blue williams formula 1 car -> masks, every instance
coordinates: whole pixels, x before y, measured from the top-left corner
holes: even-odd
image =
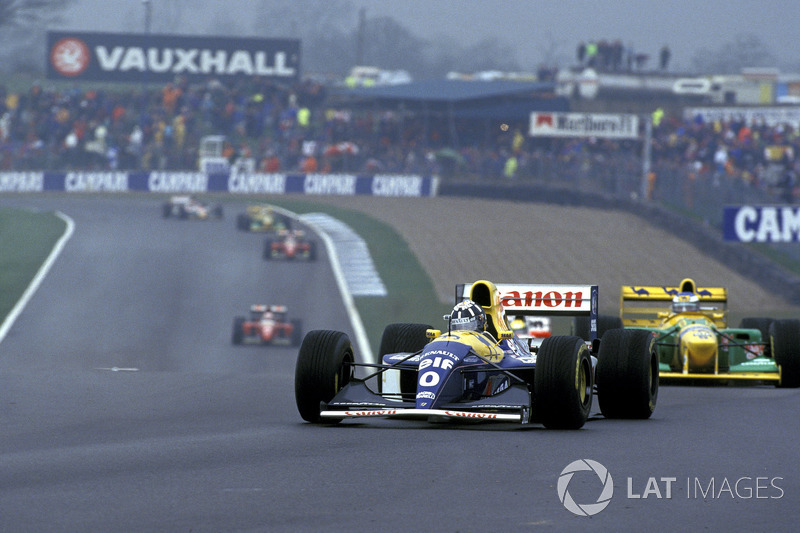
[[[515,336],[504,316],[589,315],[593,334],[597,323],[597,286],[496,284],[483,280],[456,287],[456,307],[445,318],[449,327],[443,332],[422,324],[390,324],[385,328],[380,345],[380,362],[372,363],[357,362],[348,336],[341,331],[313,330],[304,337],[296,363],[295,388],[297,406],[303,420],[315,423],[336,423],[346,418],[394,417],[430,420],[453,420],[527,423],[538,422],[549,428],[577,429],[583,426],[591,411],[593,394],[597,393],[600,410],[608,418],[649,418],[655,407],[658,389],[658,362],[651,332],[617,329],[607,331],[602,338],[589,344],[578,336],[549,336],[538,345]]]

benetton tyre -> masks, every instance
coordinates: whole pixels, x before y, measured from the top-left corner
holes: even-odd
[[[775,320],[770,327],[770,337],[771,351],[776,363],[780,366],[781,378],[777,386],[783,388],[793,388],[800,387],[800,320],[794,319],[786,319],[782,320]]]

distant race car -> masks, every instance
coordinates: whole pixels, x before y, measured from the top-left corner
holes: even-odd
[[[509,326],[520,339],[530,339],[529,344],[541,345],[542,339],[552,336],[551,321],[550,317],[542,316],[530,316],[518,315],[510,318],[509,322]]]
[[[166,202],[162,205],[162,215],[164,218],[195,219],[203,220],[212,219],[223,219],[223,208],[221,204],[207,204],[199,201],[190,196],[184,195],[179,196],[173,196]]]
[[[243,231],[258,232],[277,231],[291,228],[291,220],[288,216],[275,212],[274,207],[270,205],[248,205],[245,212],[237,215],[237,228]]]
[[[697,287],[693,279],[686,278],[677,287],[649,286],[622,286],[620,317],[625,328],[646,331],[654,336],[659,358],[660,378],[665,379],[726,380],[752,380],[772,382],[779,387],[800,387],[800,321],[793,319],[743,318],[738,328],[727,328],[727,289],[718,287]]]
[[[308,239],[305,230],[294,229],[296,230],[281,230],[266,237],[264,246],[263,255],[264,259],[269,260],[278,259],[301,260],[312,261],[316,259],[316,243]]]
[[[287,319],[287,307],[282,305],[251,305],[249,317],[239,316],[235,317],[233,324],[232,341],[234,345],[250,344],[299,346],[302,338],[301,323],[299,319]]]
[[[296,362],[295,385],[296,404],[302,419],[314,423],[335,423],[347,418],[395,417],[440,421],[445,420],[530,423],[538,422],[549,428],[578,429],[584,425],[592,405],[593,394],[597,394],[600,410],[608,418],[648,418],[654,412],[658,391],[658,365],[651,333],[620,329],[608,331],[601,340],[590,343],[571,335],[546,337],[538,347],[515,335],[506,321],[506,315],[590,315],[594,324],[597,313],[597,286],[499,284],[484,280],[456,286],[456,306],[446,318],[446,330],[440,331],[424,324],[400,323],[386,325],[381,341],[378,363],[357,361],[348,335],[336,330],[312,330],[304,337]],[[486,325],[470,330],[472,317]]]

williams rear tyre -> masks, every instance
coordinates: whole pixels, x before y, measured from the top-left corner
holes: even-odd
[[[646,419],[650,417],[654,411],[657,399],[659,382],[659,367],[654,335],[650,331],[633,329],[612,329],[605,332],[600,341],[595,377],[599,407],[602,414],[607,418]]]
[[[601,338],[606,331],[610,329],[623,328],[622,320],[619,316],[611,315],[598,315],[597,330],[597,338]],[[578,336],[587,341],[593,341],[590,337],[590,321],[589,317],[580,316],[573,318],[572,329],[572,334]]]
[[[243,331],[246,318],[242,317],[235,317],[233,322],[232,335],[232,342],[234,345],[238,345],[242,344],[243,340],[244,333]]]
[[[272,258],[272,246],[273,240],[271,239],[266,239],[265,241],[263,253],[263,258],[266,260],[271,260]]]
[[[543,340],[537,355],[534,379],[534,406],[535,418],[548,428],[559,429],[580,429],[588,418],[592,403],[592,369],[589,351],[584,340],[577,336],[553,336]]]
[[[316,423],[321,422],[320,413],[321,404],[329,402],[352,378],[354,355],[350,340],[346,333],[330,330],[311,330],[303,339],[297,359],[295,373],[295,395],[298,411],[305,421]],[[340,419],[333,419],[325,423],[337,423]]]
[[[240,214],[237,216],[236,223],[237,229],[241,231],[250,231],[250,221],[249,217],[245,214]]]
[[[800,320],[794,319],[774,320],[770,327],[770,342],[772,355],[780,368],[781,378],[777,385],[781,388],[793,388],[800,387]]]
[[[406,352],[412,353],[422,350],[428,342],[426,331],[432,327],[426,324],[406,323],[393,323],[386,326],[383,332],[379,348],[379,362],[383,362],[383,356],[387,354]],[[400,374],[400,393],[405,394],[415,394],[417,386],[417,372],[409,370],[398,370]],[[378,390],[382,392],[382,381],[379,375],[378,384]]]

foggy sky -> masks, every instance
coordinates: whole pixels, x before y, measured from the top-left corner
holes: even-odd
[[[496,39],[515,50],[517,61],[523,68],[533,70],[547,59],[556,58],[564,66],[574,59],[576,46],[582,40],[619,39],[639,52],[654,56],[665,43],[671,48],[673,69],[689,68],[694,53],[700,50],[718,51],[738,34],[757,34],[782,67],[790,65],[800,71],[800,0],[432,0],[348,0],[356,13],[359,7],[365,7],[367,17],[391,16],[417,36],[450,35],[457,43],[474,44],[486,39]],[[143,9],[141,0],[80,0],[65,16],[65,30],[142,32]],[[222,26],[227,29],[236,19],[250,21],[259,2],[247,0],[210,1],[206,0],[186,0],[183,4],[191,6],[192,19],[178,33],[206,34],[219,14],[218,7],[224,6],[227,19]],[[152,0],[154,18],[167,3],[163,0]],[[355,15],[351,27],[357,25]]]

